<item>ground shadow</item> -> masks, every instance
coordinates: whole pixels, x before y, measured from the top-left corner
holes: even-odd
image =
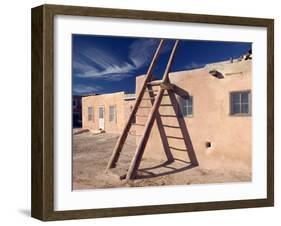
[[[166,133],[164,129],[163,124],[161,117],[159,113],[159,111],[157,111],[155,120],[156,120],[157,125],[158,129],[161,139],[163,147],[167,160],[169,163],[174,161],[174,160],[173,156],[169,147],[169,145]],[[151,102],[152,107],[155,100],[153,94],[150,92],[149,94]],[[152,86],[148,85],[148,89],[152,89]]]
[[[146,179],[163,176],[177,173],[190,169],[194,167],[195,167],[191,162],[187,162],[183,160],[178,159],[174,159],[174,160],[182,162],[184,166],[180,167],[174,167],[172,162],[167,161],[165,162],[152,167],[150,167],[142,168],[138,170],[138,174],[136,175],[136,179]],[[163,172],[155,173],[150,171],[152,170],[159,169],[161,168],[166,169],[170,169],[170,170]],[[144,175],[145,174],[147,175]]]
[[[174,86],[174,91],[168,90],[169,97],[175,112],[176,112],[177,117],[176,118],[178,122],[179,126],[181,130],[183,140],[187,149],[187,153],[191,162],[191,165],[194,167],[199,165],[194,149],[186,124],[184,118],[181,113],[179,104],[176,98],[176,94],[180,96],[185,96],[190,95],[186,91],[175,85]]]

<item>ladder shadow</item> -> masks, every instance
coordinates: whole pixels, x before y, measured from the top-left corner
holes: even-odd
[[[171,150],[170,150],[168,141],[166,133],[164,129],[163,124],[159,111],[156,112],[156,116],[155,118],[157,126],[162,143],[163,147],[167,160],[168,163],[173,162],[174,160]],[[154,101],[152,93],[149,93],[149,95],[151,99],[151,103],[153,106]],[[152,86],[148,86],[149,89],[152,89]]]
[[[186,170],[191,169],[195,166],[190,162],[185,162],[181,164],[185,166],[178,167],[174,167],[172,162],[166,161],[165,162],[152,167],[147,167],[139,169],[138,170],[138,174],[136,175],[136,179],[146,179],[158,177],[168,175],[174,174],[185,171]],[[163,170],[166,169],[170,169],[170,170],[163,172],[158,172],[156,173],[152,171],[154,170],[158,170],[162,168]],[[176,159],[174,160],[178,160],[180,159]],[[180,161],[182,161],[181,159]]]
[[[176,118],[180,127],[184,142],[187,149],[187,153],[191,162],[191,165],[194,167],[198,166],[199,164],[198,160],[196,156],[190,135],[183,116],[180,110],[180,107],[175,94],[179,95],[180,96],[185,96],[189,95],[189,93],[181,88],[175,85],[174,86],[174,91],[168,90],[168,94],[173,107],[175,112],[176,112],[177,117]]]

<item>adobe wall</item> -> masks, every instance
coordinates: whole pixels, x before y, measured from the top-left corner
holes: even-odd
[[[123,115],[124,124],[126,123],[131,113],[134,106],[135,100],[136,99],[132,99],[128,100],[124,100],[123,102],[124,106],[124,117]]]
[[[89,129],[92,130],[98,130],[99,128],[99,117],[98,112],[99,106],[104,106],[104,115],[105,131],[107,131],[113,133],[121,133],[124,123],[124,116],[125,114],[124,105],[125,107],[123,98],[124,96],[124,92],[119,92],[115,93],[99,95],[83,97],[82,100],[82,114],[83,128]],[[115,105],[116,107],[116,123],[115,121],[111,122],[109,120],[109,106],[111,105]],[[94,120],[92,121],[88,121],[88,107],[89,107],[92,106],[94,110]]]
[[[229,96],[231,91],[236,91],[251,90],[252,84],[252,75],[251,60],[231,63],[226,63],[209,65],[201,69],[171,73],[170,78],[171,82],[178,86],[177,90],[181,92],[188,92],[193,98],[193,116],[183,118],[188,133],[198,160],[199,165],[213,168],[220,167],[222,162],[229,162],[232,167],[237,167],[251,169],[251,164],[252,116],[229,116],[230,110]],[[163,97],[162,105],[159,110],[161,117],[164,127],[172,154],[177,158],[188,161],[188,155],[182,138],[182,133],[179,127],[177,116],[173,109],[178,112],[177,104],[172,103],[165,90],[166,96]],[[162,143],[155,122],[145,152],[144,157],[152,157],[161,159],[165,159]],[[216,69],[222,73],[224,77],[220,79],[210,75],[208,71]],[[136,78],[136,92],[138,92],[142,84],[143,75]],[[146,123],[146,118],[137,117],[137,122],[142,123]],[[148,114],[150,109],[143,108],[139,114]],[[206,148],[206,142],[211,142],[211,148]],[[148,100],[142,103],[142,105],[151,105]],[[138,128],[136,133],[142,133],[142,129]],[[179,95],[175,95],[178,101]]]

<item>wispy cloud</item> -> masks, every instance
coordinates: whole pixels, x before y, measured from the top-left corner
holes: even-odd
[[[157,40],[151,39],[138,39],[132,43],[128,50],[127,57],[122,59],[119,54],[108,49],[102,48],[96,46],[89,48],[76,48],[74,51],[74,57],[73,68],[76,76],[82,78],[88,78],[104,80],[111,81],[119,81],[131,76],[133,76],[135,71],[149,64],[153,54],[158,44]]]
[[[102,87],[101,86],[97,86],[93,85],[94,86],[82,85],[74,85],[73,90],[74,93],[79,95],[91,93],[95,93],[102,90]]]
[[[135,67],[139,68],[148,65],[150,60],[157,46],[158,42],[157,40],[153,39],[141,40],[141,39],[132,43],[132,44],[129,49],[130,50],[129,55],[130,60],[134,63]]]

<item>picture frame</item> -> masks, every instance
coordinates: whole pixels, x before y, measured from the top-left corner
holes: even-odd
[[[274,20],[270,19],[222,16],[160,12],[117,9],[85,7],[54,5],[42,5],[32,9],[32,123],[32,164],[31,171],[32,175],[31,206],[31,213],[32,217],[45,221],[91,218],[155,214],[174,213],[178,212],[199,211],[244,208],[274,206]],[[54,102],[54,60],[54,17],[60,15],[79,17],[95,17],[115,19],[138,20],[152,21],[156,23],[160,21],[203,24],[211,24],[228,26],[257,27],[266,28],[267,36],[266,44],[267,50],[266,62],[267,68],[267,112],[266,165],[266,198],[204,202],[150,205],[142,206],[135,206],[104,208],[80,209],[58,211],[54,209],[54,199],[55,201],[54,186],[55,182],[54,175],[54,113],[55,109]]]

